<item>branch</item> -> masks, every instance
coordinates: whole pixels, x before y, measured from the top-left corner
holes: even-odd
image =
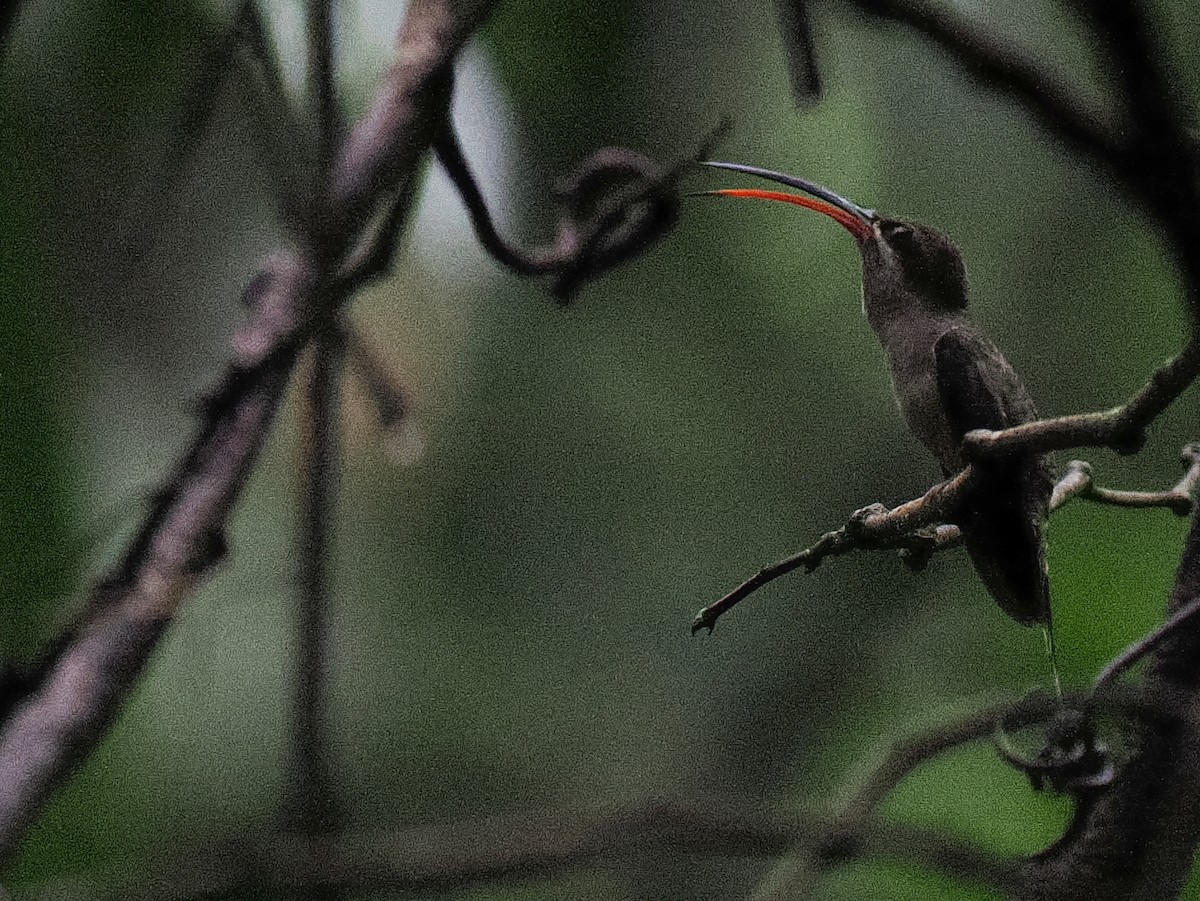
[[[698,858],[773,858],[800,844],[813,847],[822,859],[845,861],[864,858],[915,861],[973,884],[1009,889],[1015,886],[1015,864],[920,827],[876,821],[832,837],[821,817],[742,810],[737,805],[697,806],[674,803],[658,803],[606,811],[558,811],[511,815],[387,833],[356,833],[312,839],[276,835],[269,843],[246,843],[223,853],[183,856],[191,864],[184,870],[176,863],[167,871],[112,892],[110,897],[196,899],[247,891],[290,894],[314,886],[347,894],[383,893],[422,897],[461,892],[474,886],[550,878],[559,874],[610,865],[631,857],[682,855]]]
[[[780,32],[793,96],[797,103],[819,100],[823,90],[806,0],[776,0]]]
[[[400,184],[383,204],[384,210],[373,227],[365,228],[357,246],[347,255],[334,280],[330,291],[337,296],[350,296],[369,281],[387,276],[392,271],[398,242],[411,216],[419,180],[416,171],[407,173]]]
[[[935,485],[919,497],[890,510],[879,504],[856,511],[845,526],[825,534],[813,545],[761,569],[724,597],[701,610],[692,621],[692,635],[704,628],[711,632],[719,619],[763,586],[801,567],[807,572],[813,572],[826,557],[834,557],[862,548],[915,548],[922,551],[927,549],[929,538],[915,533],[923,527],[936,524],[946,517],[962,499],[974,479],[974,472],[968,467],[953,478]]]
[[[1034,114],[1050,134],[1066,140],[1095,160],[1115,169],[1126,151],[1117,131],[1109,121],[1114,117],[1096,102],[1073,92],[1069,84],[1049,72],[1040,62],[1040,56],[993,32],[971,18],[953,13],[946,6],[920,0],[852,0],[853,4],[867,14],[904,25],[929,39],[959,63],[970,76],[989,89],[998,89],[1012,96]]]
[[[55,781],[99,739],[186,597],[196,590],[225,555],[225,524],[265,437],[285,387],[299,343],[278,328],[295,324],[298,302],[312,294],[316,275],[302,258],[281,255],[271,259],[252,287],[252,316],[234,338],[238,353],[217,387],[206,397],[204,421],[199,435],[151,507],[149,514],[114,572],[92,589],[82,616],[49,650],[25,701],[16,705],[0,730],[0,859],[12,853],[19,838]]]
[[[193,157],[213,119],[223,86],[230,81],[237,89],[249,115],[258,161],[270,176],[269,188],[281,219],[291,236],[303,235],[309,213],[306,200],[311,180],[303,131],[290,106],[272,42],[255,0],[243,0],[227,28],[201,55],[185,91],[176,122],[168,132],[162,152],[152,166],[150,175],[139,186],[138,195],[153,189],[155,198],[135,197],[130,204],[139,214],[128,217],[130,233],[121,240],[131,258],[143,262],[159,237],[168,206],[162,199],[176,196]]]
[[[1165,508],[1179,516],[1186,516],[1192,513],[1197,484],[1200,479],[1200,444],[1190,444],[1181,451],[1181,459],[1187,466],[1185,473],[1170,490],[1158,492],[1132,491],[1108,489],[1096,485],[1091,465],[1085,461],[1074,460],[1069,463],[1065,474],[1055,485],[1049,505],[1052,512],[1073,499],[1078,498],[1101,504],[1130,508]]]
[[[279,214],[290,235],[308,240],[321,215],[315,200],[325,197],[324,187],[314,199],[314,183],[324,183],[320,161],[304,122],[293,108],[279,64],[279,56],[268,28],[263,19],[256,0],[243,0],[243,11],[235,28],[236,43],[234,57],[236,82],[249,113],[259,164],[269,172],[271,194],[279,207]]]
[[[291,780],[284,828],[309,836],[335,832],[341,827],[334,785],[332,753],[327,721],[328,658],[330,591],[328,569],[332,523],[336,506],[339,407],[338,392],[342,363],[341,342],[329,316],[312,341],[311,366],[305,375],[300,450],[300,515],[296,525],[295,664],[291,729]],[[329,203],[325,180],[335,152],[339,126],[333,83],[332,23],[329,0],[307,0],[308,71],[309,89],[316,134],[316,177],[310,187],[311,217],[307,223],[307,242],[313,256],[322,260],[328,242],[324,233]],[[304,896],[315,901],[326,896],[315,891]]]
[[[340,819],[335,798],[331,747],[326,719],[328,659],[327,652],[330,595],[327,569],[336,490],[337,424],[338,420],[337,389],[341,363],[339,342],[327,332],[314,340],[310,369],[305,380],[304,432],[301,443],[301,513],[297,524],[296,559],[298,563],[295,618],[296,662],[291,730],[292,774],[287,825],[304,836],[336,831]]]
[[[1076,94],[1038,62],[1038,56],[986,28],[982,23],[925,0],[850,0],[857,8],[874,17],[903,24],[932,41],[986,88],[1000,90],[1012,96],[1042,122],[1049,134],[1065,141],[1108,170],[1111,176],[1141,198],[1165,226],[1178,254],[1185,277],[1194,328],[1200,328],[1200,223],[1191,212],[1200,207],[1200,174],[1197,170],[1197,143],[1182,112],[1171,101],[1171,78],[1161,65],[1151,39],[1155,29],[1140,0],[1094,3],[1077,0],[1072,4],[1095,25],[1101,39],[1113,50],[1112,76],[1121,87],[1125,124],[1117,121],[1119,114]]]
[[[1124,105],[1132,126],[1128,129],[1127,150],[1123,171],[1126,181],[1142,197],[1165,226],[1174,243],[1189,291],[1193,328],[1200,328],[1200,225],[1190,212],[1200,207],[1200,175],[1196,143],[1187,113],[1174,100],[1176,78],[1169,72],[1153,38],[1161,29],[1149,16],[1149,5],[1143,0],[1113,0],[1101,3],[1074,2],[1082,15],[1091,20],[1101,41],[1108,46],[1112,59],[1110,66],[1113,79],[1122,88]]]
[[[1057,792],[1070,794],[1077,802],[1076,819],[1063,839],[1029,860],[1044,862],[1074,837],[1080,821],[1091,814],[1094,800],[1109,786],[1119,784],[1128,762],[1118,772],[1102,743],[1091,740],[1086,747],[1079,746],[1083,736],[1092,736],[1091,724],[1098,712],[1118,712],[1136,727],[1178,732],[1195,717],[1188,703],[1177,694],[1118,689],[1111,683],[1093,691],[1058,697],[1036,691],[1017,701],[994,705],[907,738],[895,745],[863,785],[830,823],[826,848],[832,846],[840,834],[857,835],[868,823],[877,822],[876,813],[893,790],[922,765],[964,744],[1042,725],[1048,745],[1043,756],[1026,761],[999,747],[1001,758],[1027,774],[1037,789],[1047,779]],[[808,897],[825,872],[843,861],[821,849],[800,845],[764,881],[754,896],[757,901],[777,901]],[[1009,896],[1023,898],[1092,897],[1086,894],[1033,894],[1037,882],[1030,879],[1030,862],[1024,862],[1021,877],[1008,883]]]
[[[940,521],[950,515],[973,479],[969,468],[951,480],[937,484],[922,496],[890,511],[878,504],[856,511],[844,527],[824,534],[815,544],[763,568],[719,600],[701,610],[693,620],[692,633],[706,628],[710,633],[720,617],[763,586],[799,568],[812,573],[825,558],[859,550],[899,549],[907,566],[921,570],[935,553],[961,545],[962,537],[958,526]],[[1053,513],[1075,497],[1109,505],[1136,508],[1164,507],[1181,516],[1191,513],[1200,475],[1200,444],[1189,444],[1180,455],[1188,469],[1172,489],[1162,492],[1119,491],[1095,486],[1091,466],[1085,461],[1073,460],[1053,490],[1048,510]]]
[[[1200,611],[1200,596],[1188,601],[1181,607],[1173,612],[1168,619],[1147,635],[1128,646],[1105,666],[1095,678],[1093,692],[1100,692],[1106,689],[1122,675],[1147,656],[1161,647],[1179,630],[1192,624],[1192,620]]]
[[[1083,447],[1107,447],[1123,454],[1135,453],[1145,441],[1145,429],[1200,376],[1200,337],[1193,336],[1181,352],[1154,372],[1145,386],[1125,404],[1105,412],[1079,414],[1036,421],[998,431],[978,430],[968,433],[963,440],[963,452],[970,456],[993,457],[1019,451],[1038,452]]]
[[[129,693],[161,637],[184,604],[224,555],[226,523],[268,430],[298,354],[315,326],[343,298],[330,294],[326,275],[306,256],[292,252],[271,258],[250,285],[250,317],[233,338],[234,360],[206,399],[202,427],[113,573],[92,590],[83,615],[48,651],[28,696],[16,702],[0,731],[0,860],[9,856],[55,782],[95,745]],[[442,0],[414,0],[407,12],[398,40],[398,62],[389,70],[368,114],[359,122],[331,168],[331,250],[351,246],[379,198],[394,191],[421,161],[445,112],[444,74],[458,50],[491,6],[483,0],[451,4]]]
[[[613,147],[597,151],[555,189],[555,199],[567,209],[557,227],[557,237],[551,246],[523,250],[507,242],[498,232],[481,191],[469,167],[453,126],[448,119],[433,142],[437,157],[465,203],[480,244],[500,263],[521,276],[553,276],[552,292],[560,302],[568,302],[584,283],[644,252],[671,229],[677,220],[679,205],[676,184],[728,129],[728,122],[722,122],[694,153],[671,165],[662,165],[630,149]]]
[[[1170,599],[1171,629],[1157,631],[1116,657],[1096,681],[1105,685],[1141,655],[1149,653],[1151,663],[1142,689],[1151,704],[1170,703],[1178,716],[1167,719],[1142,718],[1127,739],[1133,751],[1111,786],[1078,812],[1067,839],[1027,865],[1025,875],[1028,888],[1024,897],[1037,901],[1070,897],[1148,901],[1177,897],[1189,873],[1200,832],[1200,728],[1195,701],[1200,682],[1200,618],[1189,614],[1200,605],[1200,516],[1194,515]]]
[[[947,724],[940,725],[904,739],[892,747],[883,761],[872,772],[866,782],[843,808],[838,820],[843,823],[858,823],[871,816],[898,785],[921,765],[957,747],[993,735],[999,722],[1019,718],[1032,722],[1046,718],[1063,707],[1064,701],[1038,692],[1016,702],[1008,701],[986,707]],[[1092,701],[1089,696],[1079,701]]]
[[[406,388],[396,380],[388,365],[357,329],[345,322],[337,323],[337,332],[352,365],[350,371],[366,391],[374,407],[386,452],[393,463],[403,466],[413,465],[424,452],[424,440],[412,411],[412,401]]]
[[[395,381],[388,366],[358,329],[345,322],[338,322],[336,333],[351,362],[351,369],[365,389],[375,409],[381,430],[393,431],[411,416],[411,402],[404,387]]]
[[[340,113],[335,95],[334,74],[333,26],[331,19],[331,0],[307,0],[307,39],[308,55],[307,64],[308,88],[316,125],[318,171],[324,174],[335,158],[341,126]]]

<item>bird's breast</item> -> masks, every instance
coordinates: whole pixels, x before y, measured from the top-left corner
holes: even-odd
[[[958,459],[959,441],[949,423],[939,390],[934,346],[943,329],[935,323],[909,323],[904,334],[884,341],[894,394],[899,408],[910,430],[938,460],[947,473],[959,469]]]

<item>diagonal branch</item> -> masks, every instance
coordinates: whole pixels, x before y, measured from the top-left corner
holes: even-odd
[[[1114,116],[1096,101],[1079,94],[1067,83],[1046,69],[1037,54],[987,29],[971,18],[951,11],[948,5],[919,0],[852,0],[853,5],[869,15],[896,22],[912,29],[936,44],[960,64],[968,74],[989,89],[998,89],[1011,95],[1030,110],[1052,134],[1065,139],[1094,160],[1114,167],[1126,152],[1112,120]]]
[[[1129,645],[1102,669],[1090,691],[1059,698],[1037,692],[1015,702],[992,706],[910,737],[895,745],[831,824],[831,833],[869,821],[892,791],[920,766],[952,749],[993,734],[1000,724],[1019,729],[1074,710],[1084,723],[1097,711],[1120,711],[1132,725],[1131,753],[1104,791],[1079,795],[1075,818],[1064,838],[1026,863],[1018,897],[1050,900],[1064,897],[1127,898],[1166,898],[1190,865],[1193,848],[1200,831],[1195,799],[1200,790],[1194,771],[1200,752],[1200,726],[1186,687],[1200,682],[1200,670],[1194,653],[1186,666],[1169,665],[1172,641],[1194,650],[1200,639],[1200,517],[1194,517],[1170,604],[1174,612],[1165,625]],[[812,884],[812,862],[789,863],[775,881],[778,897],[794,897],[797,886]],[[1114,680],[1139,659],[1156,653],[1156,665],[1141,688],[1120,690]],[[1115,818],[1130,828],[1115,830],[1107,827]]]
[[[93,588],[82,616],[49,650],[27,696],[17,701],[0,730],[0,858],[8,858],[54,784],[95,745],[129,693],[175,615],[224,555],[226,523],[270,426],[298,354],[318,322],[344,297],[327,290],[325,274],[309,256],[293,252],[272,257],[250,285],[250,317],[233,338],[234,360],[206,399],[203,426],[112,574]],[[331,259],[352,245],[379,198],[392,192],[421,161],[445,112],[444,74],[462,44],[481,22],[491,4],[485,0],[452,4],[443,0],[414,0],[407,12],[398,40],[398,60],[387,73],[367,115],[358,123],[332,165],[330,183]]]
[[[1084,447],[1107,447],[1126,454],[1138,451],[1145,440],[1145,430],[1160,415],[1200,376],[1200,334],[1191,338],[1180,353],[1154,372],[1145,386],[1126,403],[1109,411],[1079,414],[1036,421],[998,431],[978,430],[968,433],[963,440],[963,452],[972,456],[999,456],[1019,450],[1037,452]]]
[[[278,205],[281,218],[291,234],[307,239],[315,212],[311,207],[313,181],[320,179],[320,166],[316,164],[313,142],[308,140],[303,121],[296,114],[287,90],[272,37],[255,0],[244,0],[232,34],[235,43],[233,49],[234,79],[249,112],[259,162],[271,175],[271,196]]]
[[[823,89],[812,32],[807,0],[776,0],[777,15],[793,97],[798,104],[820,99]]]
[[[933,486],[922,496],[892,509],[877,505],[857,511],[843,527],[826,533],[813,545],[762,569],[716,602],[703,608],[694,618],[691,630],[693,634],[704,628],[711,632],[717,620],[740,602],[770,582],[799,568],[812,572],[826,557],[841,555],[857,549],[907,548],[927,553],[930,538],[918,532],[925,527],[935,525],[946,518],[963,497],[974,479],[974,471],[969,467],[951,479]]]
[[[1200,834],[1200,725],[1196,715],[1195,693],[1200,681],[1200,619],[1187,613],[1200,605],[1200,517],[1194,514],[1169,603],[1173,625],[1169,631],[1158,630],[1115,658],[1101,675],[1107,685],[1118,672],[1148,650],[1151,662],[1141,689],[1149,704],[1171,704],[1178,716],[1168,719],[1143,718],[1126,740],[1133,751],[1110,787],[1077,813],[1068,838],[1027,864],[1025,875],[1029,901],[1049,901],[1064,897],[1087,897],[1100,901],[1132,899],[1143,901],[1177,897],[1189,873]]]
[[[880,19],[897,22],[928,38],[986,87],[1009,94],[1037,117],[1052,135],[1063,140],[1105,168],[1113,178],[1147,204],[1174,244],[1183,273],[1194,327],[1200,327],[1200,223],[1191,212],[1200,207],[1200,160],[1197,156],[1197,142],[1181,110],[1172,101],[1171,79],[1151,38],[1156,29],[1142,0],[1115,0],[1099,3],[1073,0],[1072,5],[1093,24],[1098,37],[1111,49],[1110,71],[1121,92],[1121,110],[1108,110],[1076,93],[1038,62],[1035,54],[985,27],[982,23],[929,0],[849,0],[857,8]]]

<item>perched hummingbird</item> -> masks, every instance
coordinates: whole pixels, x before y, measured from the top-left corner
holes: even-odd
[[[885,351],[897,401],[911,431],[934,454],[947,477],[963,469],[962,437],[973,429],[1001,429],[1037,419],[1035,406],[1011,365],[966,315],[968,283],[960,253],[948,238],[928,226],[881,216],[811,182],[763,169],[731,163],[709,162],[704,165],[758,176],[805,192],[808,196],[765,190],[725,189],[704,194],[781,201],[805,207],[834,219],[855,237],[862,259],[864,312]],[[1050,606],[1043,530],[1053,483],[1043,455],[1016,453],[1002,459],[976,462],[982,477],[954,515],[968,553],[985,586],[1003,611],[1021,624],[1046,626],[1049,642]]]

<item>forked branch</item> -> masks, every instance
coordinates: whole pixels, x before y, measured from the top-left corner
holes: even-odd
[[[112,574],[94,587],[76,624],[57,641],[0,728],[0,860],[9,856],[55,782],[99,740],[179,610],[224,555],[226,523],[270,427],[297,357],[318,323],[333,315],[340,297],[330,290],[329,275],[310,254],[290,252],[273,255],[248,289],[249,317],[233,339],[234,358],[203,405],[203,421],[198,434]],[[355,128],[332,162],[328,191],[330,209],[327,254],[333,260],[352,244],[372,210],[413,171],[429,148],[436,123],[444,118],[446,96],[438,90],[454,57],[490,8],[490,2],[420,0],[409,5],[398,41],[398,62],[388,71],[369,112]]]

